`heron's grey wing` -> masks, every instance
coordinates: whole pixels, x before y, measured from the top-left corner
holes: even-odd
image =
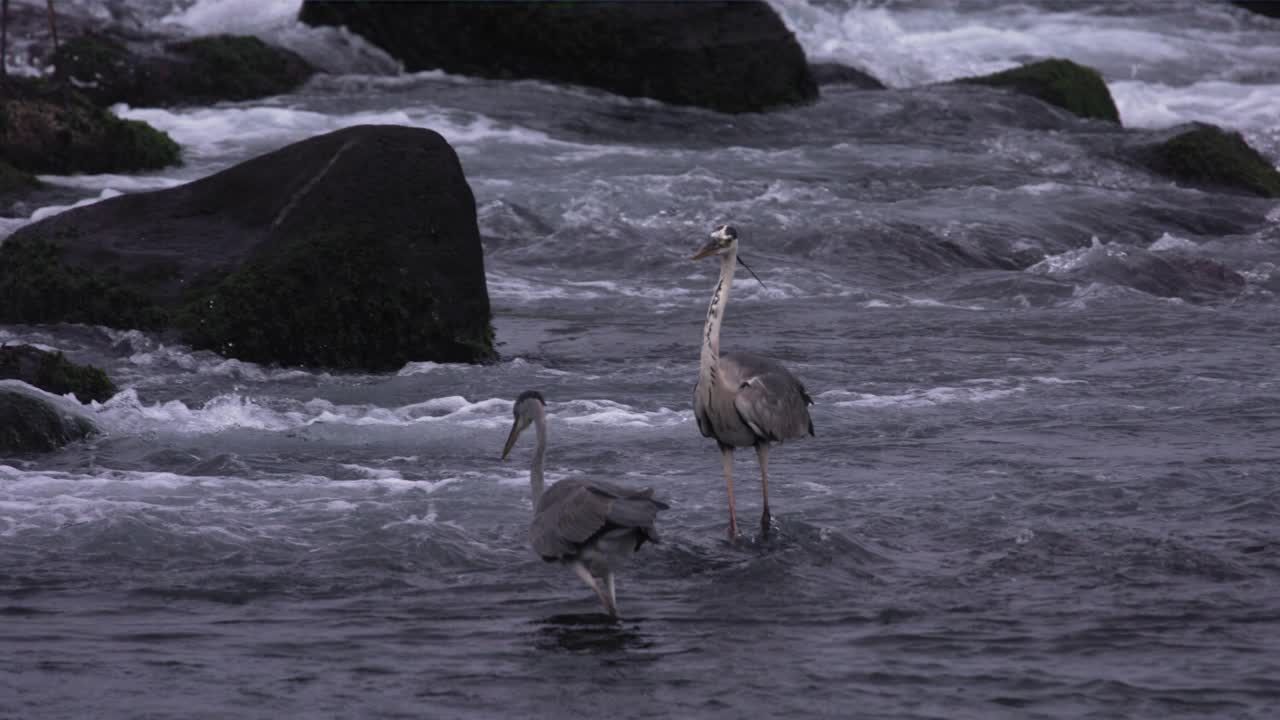
[[[653,498],[654,489],[647,487],[637,489],[597,480],[586,483],[588,488],[597,493],[608,497],[624,499],[642,499],[657,505],[661,509],[669,509],[669,505],[662,501]]]
[[[589,486],[593,492],[611,496],[611,503],[607,517],[609,529],[616,528],[628,529],[636,532],[636,541],[633,549],[638,550],[644,541],[660,542],[659,534],[655,526],[658,512],[670,508],[667,504],[652,497],[654,491],[650,488],[636,489],[627,488],[604,482],[596,481]]]
[[[773,359],[748,353],[734,353],[720,356],[721,374],[736,383],[738,389],[733,404],[741,418],[759,438],[769,441],[779,441],[815,434],[808,408],[813,402],[800,381],[782,365]]]
[[[610,498],[591,491],[585,481],[561,480],[547,490],[539,500],[535,514],[529,530],[531,543],[535,551],[544,558],[553,559],[576,553],[581,545],[609,524],[608,516],[612,502]]]

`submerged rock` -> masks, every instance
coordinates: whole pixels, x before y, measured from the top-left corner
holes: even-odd
[[[603,1],[586,3],[477,1],[406,3],[357,3],[328,0],[305,0],[299,20],[310,25],[342,25],[393,55],[410,71],[440,69],[451,73],[496,78],[530,78],[595,87],[626,96],[652,98],[675,104],[699,106],[726,112],[748,112],[811,101],[819,94],[800,45],[773,9],[766,2],[637,2]]]
[[[883,83],[868,73],[853,67],[839,63],[831,62],[811,63],[810,69],[815,81],[820,85],[852,85],[860,89],[887,89]]]
[[[100,368],[70,362],[59,352],[49,352],[27,345],[0,345],[0,379],[15,379],[57,395],[73,393],[80,402],[106,401],[116,393],[116,386]]]
[[[1280,175],[1275,166],[1250,146],[1238,132],[1230,132],[1211,124],[1194,123],[1165,131],[1163,139],[1140,145],[1128,153],[1142,165],[1158,173],[1188,184],[1237,190],[1268,198],[1280,197]]]
[[[1248,281],[1240,274],[1213,258],[1181,253],[1155,252],[1142,248],[1117,244],[1102,245],[1095,238],[1093,246],[1076,251],[1071,259],[1065,262],[1061,257],[1046,260],[1030,268],[1030,272],[1080,283],[1103,283],[1132,288],[1157,297],[1177,298],[1193,302],[1205,302],[1234,297],[1245,290]]]
[[[141,122],[121,119],[96,105],[83,95],[66,84],[34,79],[10,77],[0,79],[0,159],[26,172],[59,174],[124,172],[155,169],[178,163],[180,156],[179,146],[167,135]]]
[[[1015,91],[1033,96],[1085,118],[1099,119],[1120,123],[1119,114],[1105,82],[1096,70],[1064,59],[1049,59],[994,74],[960,79],[955,82],[978,84],[1009,88]]]
[[[316,70],[293,51],[272,46],[255,37],[247,36],[218,35],[159,45],[138,44],[133,47],[104,34],[88,33],[71,39],[61,46],[54,57],[58,75],[71,81],[89,98],[102,105],[120,102],[136,105],[159,106],[192,103],[206,104],[226,100],[247,100],[291,91],[307,80]]]
[[[73,402],[44,393],[18,381],[0,381],[0,453],[24,453],[47,452],[97,433],[97,428],[88,417],[72,408]]]
[[[1181,255],[1159,255],[1152,253],[1135,252],[1130,254],[1129,262],[1123,266],[1127,271],[1126,284],[1137,289],[1159,297],[1175,297],[1194,302],[1203,302],[1235,296],[1245,289],[1247,282],[1243,276],[1212,258]]]
[[[126,195],[63,213],[20,229],[0,247],[0,322],[81,322],[118,327],[176,331],[186,343],[241,359],[265,363],[372,370],[396,369],[413,360],[478,362],[495,358],[474,198],[453,148],[434,131],[396,126],[356,126],[304,140],[203,179],[171,189]]]

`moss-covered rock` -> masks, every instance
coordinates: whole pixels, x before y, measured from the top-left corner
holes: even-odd
[[[86,95],[99,104],[123,102],[133,105],[162,106],[193,103],[205,104],[225,100],[245,100],[283,93],[295,89],[314,73],[314,69],[296,53],[270,45],[255,37],[247,36],[218,35],[171,43],[161,47],[129,46],[107,35],[88,33],[71,39],[60,46],[54,60],[60,77],[72,80]]]
[[[418,357],[407,348],[432,348],[435,357],[442,360],[470,360],[492,356],[491,341],[464,333],[443,332],[440,323],[441,301],[433,293],[421,291],[424,278],[397,266],[398,243],[383,236],[375,227],[327,231],[306,238],[296,237],[243,270],[230,275],[206,291],[195,294],[185,305],[179,321],[185,339],[192,345],[250,361],[346,368],[395,369]]]
[[[180,148],[168,135],[138,121],[123,120],[96,105],[79,92],[63,83],[12,77],[0,80],[0,158],[26,172],[56,174],[122,172],[156,169],[177,163],[180,157]]]
[[[105,372],[98,368],[69,362],[60,352],[50,352],[26,345],[0,345],[0,379],[15,379],[57,395],[72,393],[82,402],[107,400],[116,393],[116,388]]]
[[[33,189],[41,186],[40,181],[29,173],[17,169],[0,159],[0,196],[18,193]]]
[[[0,453],[30,453],[51,451],[75,441],[83,439],[97,432],[96,426],[87,417],[61,406],[58,398],[47,397],[17,381],[0,381]]]
[[[1233,189],[1269,198],[1280,198],[1280,174],[1274,165],[1250,146],[1238,132],[1230,132],[1211,124],[1194,123],[1165,132],[1167,138],[1139,147],[1134,154],[1139,162],[1154,171],[1178,181],[1193,185]]]
[[[698,106],[726,112],[753,112],[815,100],[819,96],[800,44],[767,2],[643,2],[596,0],[589,2],[511,2],[500,0],[469,0],[465,2],[352,2],[332,0],[305,0],[299,20],[310,25],[344,26],[389,53],[411,71],[441,69],[451,73],[497,78],[528,78],[596,87],[625,96],[652,98],[675,104]]]
[[[960,79],[955,82],[1004,87],[1033,96],[1085,118],[1099,119],[1120,123],[1119,114],[1105,82],[1096,70],[1064,59],[1049,59],[994,74]]]
[[[302,141],[190,184],[158,192],[130,194],[71,210],[22,228],[0,247],[0,295],[13,300],[0,305],[0,322],[81,322],[128,328],[175,330],[191,345],[258,362],[371,370],[395,369],[412,360],[477,362],[496,358],[474,199],[455,152],[439,134],[427,130],[389,126],[357,126]]]
[[[122,270],[117,265],[71,264],[64,261],[64,248],[59,240],[39,235],[32,236],[19,232],[0,245],[0,296],[6,299],[0,306],[0,323],[40,323],[63,322],[110,325],[124,328],[157,329],[165,325],[169,313],[147,294],[146,278]],[[61,235],[62,241],[75,240],[75,235]]]

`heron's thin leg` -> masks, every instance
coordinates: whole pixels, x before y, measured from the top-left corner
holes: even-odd
[[[615,585],[615,578],[614,574],[611,570],[606,573],[605,577],[610,603],[611,614],[616,617],[618,616]]]
[[[602,604],[610,615],[616,616],[616,609],[609,597],[600,586],[599,582],[583,564],[579,562],[573,562],[572,566],[574,570],[583,581],[587,583],[595,593]]]
[[[737,529],[732,472],[733,462],[733,451],[732,447],[725,445],[721,446],[723,469],[727,487],[729,510],[730,514],[729,535],[731,539],[735,538],[737,534]]]
[[[761,530],[763,535],[768,535],[771,528],[771,516],[769,508],[767,463],[768,459],[768,443],[761,442],[756,445],[756,451],[761,474],[763,501],[763,510],[761,518]]]

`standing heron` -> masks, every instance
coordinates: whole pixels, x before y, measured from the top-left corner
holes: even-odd
[[[732,473],[733,449],[741,447],[755,447],[761,474],[763,502],[760,530],[767,536],[771,522],[768,497],[767,461],[769,444],[815,434],[808,408],[813,402],[800,381],[780,363],[770,358],[750,353],[720,353],[720,330],[738,262],[738,234],[732,226],[724,225],[712,232],[709,240],[691,259],[697,260],[714,255],[720,256],[720,276],[713,293],[705,322],[698,380],[695,389],[694,410],[701,435],[716,439],[720,449],[729,502],[729,534],[732,539],[737,533]]]
[[[536,426],[537,442],[530,474],[534,511],[529,533],[532,548],[546,561],[567,564],[594,591],[607,612],[614,617],[618,615],[613,571],[646,541],[660,542],[654,523],[658,512],[669,506],[653,498],[653,489],[636,490],[604,482],[573,479],[560,480],[544,492],[543,468],[547,437],[544,398],[538,391],[526,391],[519,396],[513,408],[514,422],[501,455],[505,460],[521,432],[531,424]]]

